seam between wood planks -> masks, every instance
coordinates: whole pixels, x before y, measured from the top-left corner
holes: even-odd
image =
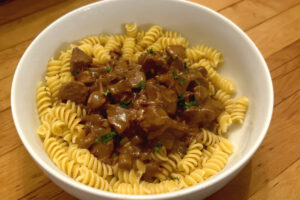
[[[21,18],[29,16],[33,14],[44,10],[63,3],[66,1],[60,0],[62,1],[51,4],[47,6],[34,11],[28,13],[18,17],[14,19],[12,19],[3,23],[0,23],[0,26],[5,25],[17,20],[21,19]]]
[[[283,63],[275,68],[269,71],[272,72],[278,69],[291,62],[298,58],[300,55],[300,54],[298,55],[297,55],[289,60],[290,61],[287,61]],[[275,76],[274,78],[276,78]]]
[[[298,7],[296,6],[300,5],[300,3],[297,4],[286,9],[268,18],[264,20],[249,28],[244,30],[244,32],[246,32],[264,23],[267,21],[272,19],[289,10],[295,8],[293,7]]]
[[[271,182],[271,180],[273,180],[279,176],[287,170],[300,159],[300,157],[299,157],[294,160],[296,161],[294,161],[289,165],[285,168],[280,171],[276,176],[268,181],[265,182],[267,183]],[[247,198],[249,199],[258,192],[262,189],[263,189],[265,185],[263,185],[260,189],[256,191]]]
[[[39,186],[26,194],[19,198],[17,199],[20,200],[23,198],[24,198],[34,192],[37,191],[47,185],[51,183],[53,181],[49,181]]]
[[[291,94],[284,98],[276,104],[275,103],[274,108],[281,104],[282,103],[287,100],[291,97],[295,95],[297,95],[297,94],[300,90],[299,88],[298,90],[297,90]]]
[[[291,71],[287,72],[288,73],[281,74],[271,79],[273,80],[273,81],[277,79],[285,76],[295,71],[300,68],[300,66],[297,67]],[[293,60],[294,60],[294,59],[293,58]],[[291,61],[292,61],[292,60],[291,59]]]
[[[244,1],[245,0],[241,0],[239,1],[238,1],[229,5],[228,5],[225,7],[216,11],[220,12],[228,8],[240,3]]]

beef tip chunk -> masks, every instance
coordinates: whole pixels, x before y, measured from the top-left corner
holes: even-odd
[[[154,175],[160,171],[160,169],[158,163],[152,161],[152,162],[146,164],[146,172],[143,174],[142,179],[143,180],[150,182],[153,182],[155,179]]]
[[[76,72],[77,73],[86,69],[87,69],[92,62],[92,58],[90,57],[81,50],[77,47],[73,49],[72,54],[71,61],[70,59],[71,71],[72,73]]]
[[[76,81],[70,81],[72,82],[64,83],[60,89],[59,94],[60,99],[63,101],[65,101],[70,100],[79,104],[84,104],[89,94],[89,90],[82,82]]]
[[[129,155],[131,154],[123,153],[121,154],[120,154],[118,159],[119,167],[123,169],[129,170],[131,169],[133,165],[133,161],[131,156]]]
[[[92,75],[89,71],[84,71],[80,72],[76,77],[75,75],[75,80],[79,81],[83,83],[88,86],[92,85],[95,81],[95,77],[94,79]]]
[[[108,105],[107,108],[106,113],[107,111],[107,116],[109,124],[113,126],[116,131],[119,135],[123,134],[124,131],[128,129],[134,120],[135,118],[135,111],[130,109],[122,108],[121,106],[114,104],[116,105]]]
[[[166,73],[169,69],[169,67],[162,55],[158,52],[157,52],[154,54],[148,53],[144,53],[139,57],[138,62],[141,66],[142,64],[142,69],[140,69],[144,72],[152,75],[157,74]]]
[[[219,115],[224,109],[223,105],[219,102],[214,100],[208,100],[203,107],[191,107],[185,110],[182,114],[184,120],[192,127],[205,126],[209,126],[209,124],[213,122]]]
[[[164,85],[169,88],[171,88],[174,84],[175,86],[175,80],[171,71],[170,72],[163,74],[156,75],[155,78],[159,83]]]
[[[180,58],[182,59],[186,58],[185,48],[183,46],[179,45],[169,45],[166,49],[167,54],[172,58],[174,59],[172,60],[177,60],[175,59]]]
[[[188,84],[187,90],[189,91],[193,91],[196,86],[200,86],[204,87],[208,89],[208,82],[206,78],[202,75],[202,73],[197,70],[194,71],[188,74],[187,75],[186,73],[184,77],[185,79]]]
[[[197,69],[195,69],[201,73],[203,77],[206,77],[207,75],[207,70],[202,66],[198,67]]]
[[[91,153],[95,156],[101,161],[105,163],[106,163],[110,164],[111,160],[111,156],[113,152],[114,148],[114,145],[113,140],[111,140],[104,144],[100,141],[92,146],[91,149]]]
[[[223,104],[222,103],[218,101],[213,99],[209,99],[209,101],[208,99],[203,107],[204,108],[214,110],[214,111],[217,117],[218,116],[225,110],[223,109],[225,109]]]
[[[159,86],[159,91],[161,95],[160,94],[160,99],[162,102],[162,106],[166,112],[170,115],[174,115],[176,113],[177,107],[177,95],[174,91],[163,86]]]
[[[167,113],[160,106],[152,105],[151,105],[146,107],[139,122],[139,126],[146,132],[148,141],[149,140],[151,140],[164,133],[167,128],[169,127],[169,121],[170,119]]]
[[[89,108],[92,110],[98,109],[99,108],[106,102],[106,98],[103,93],[100,93],[100,91],[95,91],[91,93],[88,99],[87,106]]]
[[[98,79],[100,75],[103,75],[107,73],[107,67],[109,67],[109,66],[97,64],[98,65],[94,64],[91,64],[91,68],[90,66],[89,71],[90,72],[93,78]]]
[[[196,86],[194,89],[194,96],[196,101],[197,101],[199,105],[204,103],[207,98],[208,98],[209,94],[209,93],[208,89],[200,85],[201,86]]]
[[[161,141],[163,145],[167,150],[171,150],[173,147],[175,140],[176,139],[172,133],[173,132],[166,132],[159,137],[159,141]]]
[[[184,71],[185,70],[184,63],[182,59],[178,57],[179,58],[175,57],[176,59],[173,60],[170,67],[172,69],[177,69],[181,71]]]
[[[98,138],[103,134],[105,134],[111,132],[111,129],[107,119],[106,119],[101,116],[97,114],[93,114],[85,116],[82,120],[85,124],[85,132],[92,133]]]
[[[77,143],[79,148],[85,148],[87,149],[91,147],[91,145],[93,145],[95,141],[96,137],[96,136],[95,132],[89,132],[86,136],[81,138],[77,141],[75,142]]]
[[[131,85],[129,81],[127,80],[122,80],[118,81],[118,82],[114,84],[108,85],[108,90],[109,88],[110,93],[114,98],[114,99],[118,101],[119,100],[124,97],[125,94],[131,93]]]
[[[144,72],[140,71],[140,69],[138,68],[134,68],[136,69],[133,69],[127,72],[126,75],[127,79],[131,85],[132,88],[137,88],[139,87],[139,83],[146,80],[146,78]]]
[[[173,136],[174,137],[178,139],[179,138],[181,138],[189,133],[190,129],[187,124],[171,119],[169,122],[169,127],[168,127],[166,132],[171,133]]]

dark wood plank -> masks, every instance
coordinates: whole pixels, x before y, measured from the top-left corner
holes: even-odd
[[[33,13],[48,7],[54,5],[63,1],[64,0],[58,0],[44,1],[38,0],[8,0],[1,3],[0,4],[0,25],[17,19]],[[21,9],[16,9],[18,8],[23,8]]]

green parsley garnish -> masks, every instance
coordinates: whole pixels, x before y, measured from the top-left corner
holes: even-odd
[[[177,60],[178,59],[178,55],[176,54],[173,58],[173,60]]]
[[[140,81],[138,85],[140,89],[145,89],[146,85],[145,81]]]
[[[185,109],[189,108],[193,106],[198,106],[198,102],[196,101],[193,101],[189,102],[185,102]]]
[[[201,85],[201,84],[198,80],[194,80],[197,85]]]
[[[185,82],[185,79],[181,77],[180,76],[178,80],[180,85],[183,86]]]
[[[109,88],[108,87],[104,93],[105,96],[107,96],[110,92]]]
[[[179,178],[177,177],[172,177],[169,179],[174,180],[178,180],[179,182]]]
[[[177,98],[177,104],[179,108],[184,108],[185,103],[185,99],[183,94],[179,94]]]
[[[188,154],[187,153],[188,148],[185,146],[184,149],[184,155]]]
[[[154,149],[154,151],[159,153],[161,148],[163,147],[161,146],[163,146],[161,141],[158,141],[155,145],[153,149]]]
[[[176,70],[173,70],[172,72],[174,79],[178,79],[179,78],[177,74]]]
[[[97,137],[94,142],[94,144],[96,144],[100,141],[99,140]]]
[[[76,71],[72,73],[74,74],[72,75],[76,76],[80,73]]]
[[[147,52],[151,54],[156,55],[156,54],[153,50],[152,48],[148,49]]]
[[[120,104],[120,106],[124,108],[128,108],[132,103],[132,100],[126,101],[123,99],[125,98],[121,99]]]
[[[107,66],[106,68],[106,72],[109,73],[112,69],[112,67],[111,66]]]
[[[117,136],[116,132],[112,131],[113,132],[110,132],[106,134],[101,135],[101,141],[104,145],[105,144],[111,140],[116,136]]]
[[[184,62],[184,67],[186,70],[190,70],[189,69],[186,62]]]

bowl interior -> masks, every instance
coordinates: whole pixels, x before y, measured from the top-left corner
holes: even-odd
[[[50,174],[60,178],[64,177],[66,181],[94,194],[109,196],[107,193],[94,190],[77,183],[75,183],[54,166],[43,149],[41,141],[36,132],[39,122],[36,108],[35,95],[37,84],[43,79],[48,61],[51,56],[55,56],[69,44],[90,35],[102,33],[122,33],[124,24],[130,22],[136,22],[138,26],[146,30],[153,24],[161,25],[164,29],[179,32],[190,41],[190,46],[198,44],[205,44],[220,50],[223,54],[225,62],[220,66],[218,71],[235,82],[237,87],[237,96],[247,96],[251,102],[243,125],[235,126],[230,129],[229,138],[235,146],[235,151],[225,169],[216,176],[199,185],[176,193],[177,197],[197,190],[201,190],[210,185],[229,175],[245,163],[257,148],[265,134],[271,117],[273,101],[273,93],[271,79],[264,60],[256,48],[246,35],[241,32],[233,23],[207,8],[186,1],[160,0],[143,1],[139,0],[111,0],[92,4],[74,11],[59,19],[44,30],[31,44],[22,57],[15,74],[12,90],[12,109],[16,127],[23,142],[30,153],[43,169]],[[172,197],[170,194],[163,194],[152,198]],[[113,198],[121,197],[116,194],[109,194]]]

